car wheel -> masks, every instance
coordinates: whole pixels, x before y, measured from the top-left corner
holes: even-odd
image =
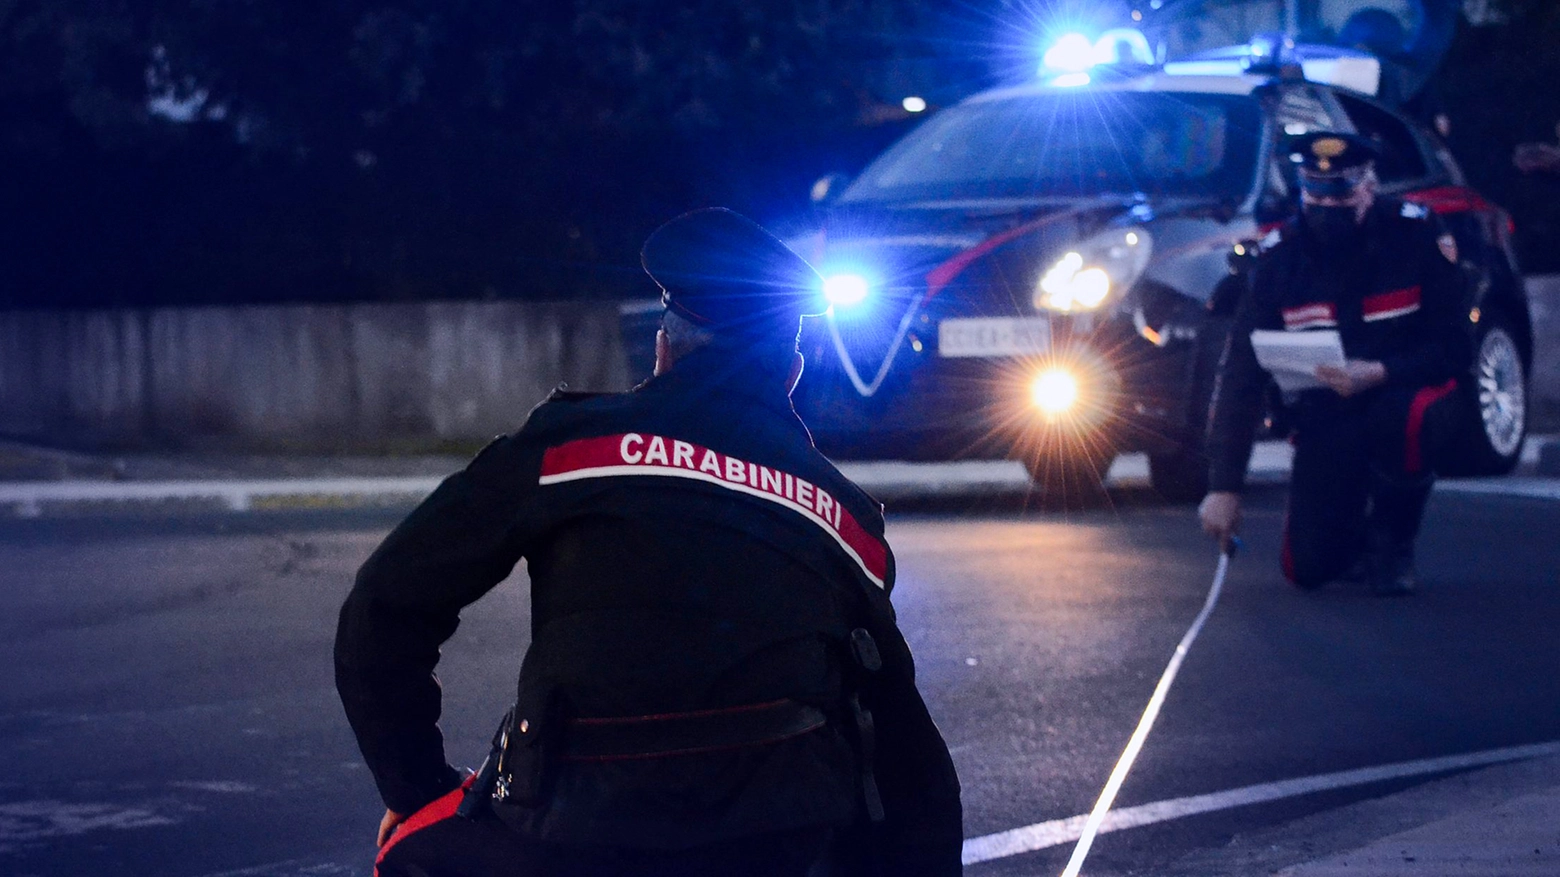
[[[1528,377],[1521,346],[1509,320],[1493,315],[1482,324],[1477,339],[1472,382],[1474,409],[1478,419],[1471,431],[1470,463],[1475,472],[1483,474],[1504,474],[1510,472],[1519,461],[1528,426],[1527,405]]]
[[[1195,451],[1184,450],[1175,454],[1149,455],[1150,486],[1164,501],[1175,504],[1189,504],[1199,502],[1207,492],[1209,463],[1205,455]]]

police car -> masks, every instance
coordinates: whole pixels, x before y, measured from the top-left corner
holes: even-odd
[[[1283,148],[1285,138],[1316,130],[1355,131],[1379,144],[1381,191],[1438,214],[1456,238],[1455,256],[1467,275],[1477,360],[1468,383],[1466,473],[1508,471],[1517,461],[1525,431],[1531,332],[1507,214],[1470,188],[1450,153],[1431,132],[1374,99],[1381,66],[1366,53],[1270,39],[1157,64],[1140,34],[1114,30],[1095,40],[1069,36],[1047,55],[1046,75],[1030,83],[986,91],[930,116],[843,187],[820,180],[817,230],[791,243],[823,273],[832,312],[803,328],[808,370],[794,401],[824,452],[839,456],[934,460],[1011,457],[1021,460],[1044,489],[1062,494],[1095,491],[1114,454],[1147,451],[1153,487],[1169,500],[1193,500],[1205,491],[1204,428],[1216,367],[1240,284],[1231,281],[1261,239],[1296,208],[1294,173]]]

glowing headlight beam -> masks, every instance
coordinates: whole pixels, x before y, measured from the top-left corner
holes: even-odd
[[[1065,413],[1073,407],[1079,396],[1078,380],[1069,371],[1059,368],[1052,368],[1041,372],[1031,383],[1031,396],[1034,403],[1045,415],[1057,416]]]
[[[1036,304],[1041,308],[1064,312],[1076,310],[1092,310],[1099,307],[1109,295],[1111,284],[1109,274],[1101,268],[1093,267],[1085,268],[1082,256],[1075,252],[1068,252],[1041,279]]]
[[[1071,292],[1073,300],[1080,308],[1087,310],[1098,308],[1108,295],[1110,290],[1110,280],[1108,274],[1101,268],[1089,268],[1077,273],[1072,279],[1072,288]]]
[[[1066,253],[1046,270],[1036,285],[1033,302],[1036,309],[1065,313],[1094,310],[1102,306],[1113,290],[1127,290],[1136,282],[1146,268],[1152,251],[1152,238],[1146,230],[1138,229],[1104,231],[1076,244],[1077,249]]]

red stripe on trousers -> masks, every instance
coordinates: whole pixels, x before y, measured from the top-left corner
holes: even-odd
[[[1416,474],[1422,469],[1421,434],[1425,413],[1430,406],[1452,392],[1456,385],[1456,380],[1449,380],[1441,385],[1422,388],[1413,398],[1408,414],[1405,431],[1404,470],[1406,474]]]
[[[388,852],[399,842],[414,833],[438,822],[455,816],[456,811],[464,796],[466,790],[475,779],[475,775],[471,775],[457,788],[434,800],[414,813],[398,826],[384,845],[380,848],[375,861],[375,875],[378,876],[378,866]]]

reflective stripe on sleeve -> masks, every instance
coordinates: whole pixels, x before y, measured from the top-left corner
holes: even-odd
[[[1337,327],[1336,306],[1330,302],[1319,302],[1291,308],[1282,308],[1282,316],[1286,330],[1295,331],[1317,328]]]
[[[1421,286],[1415,286],[1365,297],[1362,304],[1363,321],[1372,322],[1401,316],[1418,311],[1421,305]]]

